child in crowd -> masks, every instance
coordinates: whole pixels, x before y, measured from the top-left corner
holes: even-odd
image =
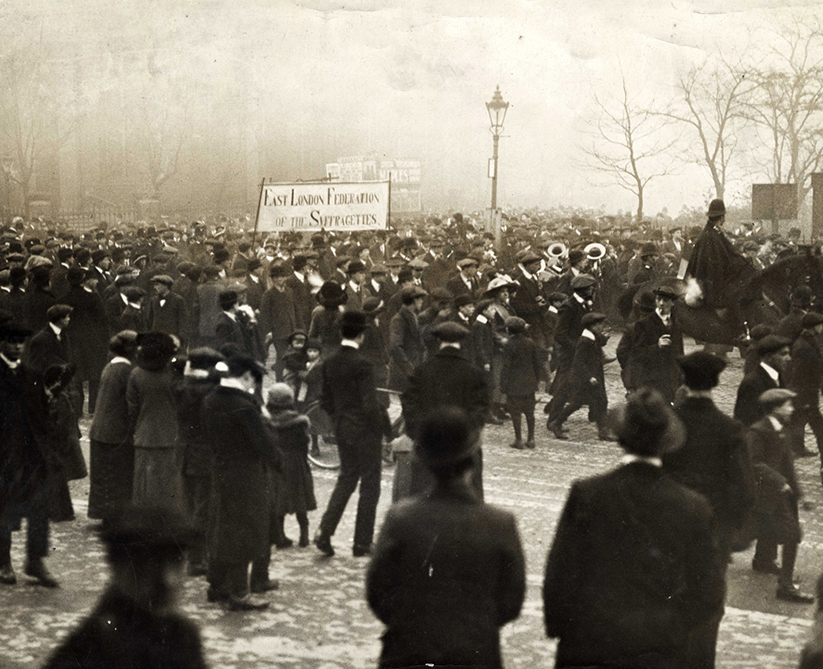
[[[524,334],[526,327],[525,321],[518,317],[510,317],[505,320],[509,337],[502,351],[502,364],[500,384],[500,391],[507,396],[507,406],[514,427],[515,441],[509,445],[514,449],[535,448],[535,394],[537,390],[543,365],[543,354],[539,347]],[[527,429],[527,441],[522,443],[521,414],[525,414]]]
[[[311,471],[307,460],[309,440],[309,419],[295,409],[294,395],[291,387],[284,383],[275,383],[269,392],[266,405],[269,416],[267,428],[280,453],[281,465],[280,471],[272,473],[276,481],[274,498],[272,502],[274,532],[273,543],[280,549],[292,547],[293,543],[284,533],[285,515],[295,513],[300,530],[299,547],[309,546],[309,525],[307,513],[317,508]]]
[[[301,365],[297,365],[298,355],[286,359],[286,368],[285,383],[293,389],[297,411],[306,414],[312,406],[319,401],[322,386],[321,367],[322,361],[320,355],[322,346],[319,339],[308,339],[299,357]],[[321,426],[314,421],[310,425],[309,431],[311,438],[311,454],[319,454],[319,437]]]
[[[615,441],[606,424],[608,402],[604,379],[603,360],[603,347],[609,338],[604,334],[606,315],[596,312],[584,314],[581,323],[583,331],[575,349],[569,382],[571,386],[570,393],[556,421],[548,424],[548,429],[558,439],[565,440],[569,439],[563,431],[563,423],[572,414],[586,404],[589,408],[589,420],[596,423],[598,427],[598,438],[602,441]]]

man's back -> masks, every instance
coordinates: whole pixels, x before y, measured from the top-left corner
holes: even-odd
[[[321,404],[325,411],[336,420],[345,420],[356,424],[360,427],[367,427],[371,421],[379,420],[381,414],[376,395],[372,366],[355,348],[342,344],[338,352],[325,361],[322,367],[323,385]],[[374,425],[375,430],[380,431],[383,425]]]

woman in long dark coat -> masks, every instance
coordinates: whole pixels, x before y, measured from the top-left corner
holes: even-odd
[[[131,437],[128,404],[126,396],[129,376],[132,370],[132,361],[136,351],[137,332],[126,330],[115,335],[108,345],[113,356],[102,372],[96,410],[90,429],[90,484],[88,516],[93,519],[107,519],[117,516],[123,506],[131,501],[134,471],[134,448]]]

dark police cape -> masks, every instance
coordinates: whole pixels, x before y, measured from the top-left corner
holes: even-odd
[[[732,244],[720,229],[709,221],[694,246],[687,268],[687,275],[696,279],[702,285],[704,305],[715,309],[733,307],[744,295],[749,284],[755,277],[757,272],[748,260],[734,249]]]

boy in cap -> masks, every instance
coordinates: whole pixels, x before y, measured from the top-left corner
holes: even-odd
[[[777,598],[797,603],[812,603],[815,598],[800,591],[793,581],[793,575],[799,544],[802,536],[798,515],[798,502],[802,495],[795,471],[791,449],[786,428],[790,423],[794,410],[793,402],[798,398],[793,391],[775,387],[761,394],[759,402],[766,415],[751,426],[749,433],[749,447],[755,470],[755,478],[759,491],[757,514],[760,521],[758,529],[758,539],[752,566],[755,571],[778,574]],[[775,561],[778,544],[782,544],[782,565],[778,568]]]
[[[148,302],[147,309],[147,326],[152,331],[157,331],[176,336],[182,343],[181,348],[185,350],[189,334],[188,330],[189,322],[188,310],[184,298],[172,291],[173,279],[167,274],[157,274],[150,280],[155,293]]]
[[[535,396],[543,369],[544,354],[534,341],[525,335],[526,323],[521,317],[511,317],[506,320],[506,326],[509,336],[502,352],[502,363],[500,383],[501,392],[507,396],[507,406],[514,427],[515,441],[509,446],[516,449],[535,449]],[[524,446],[522,439],[521,418],[525,414],[527,429],[527,438]]]
[[[196,625],[175,611],[175,599],[183,581],[184,549],[197,541],[196,535],[181,516],[164,509],[132,508],[125,512],[101,533],[111,571],[111,580],[92,613],[54,652],[45,666],[49,669],[120,667],[183,667],[194,669],[205,669],[201,639]]]
[[[608,399],[606,391],[603,367],[603,345],[608,341],[604,333],[606,315],[594,311],[583,316],[581,320],[582,333],[575,349],[573,361],[568,378],[568,394],[562,406],[558,403],[557,418],[546,425],[557,439],[568,440],[563,431],[563,424],[568,417],[583,406],[588,404],[590,420],[596,423],[598,428],[598,438],[602,441],[615,441],[614,437],[610,434],[605,421],[608,408]]]

